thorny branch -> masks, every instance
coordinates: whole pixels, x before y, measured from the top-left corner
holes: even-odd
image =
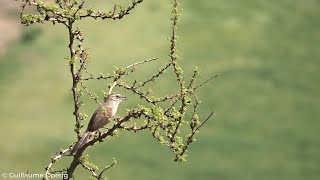
[[[112,10],[107,13],[100,11],[95,11],[91,9],[89,9],[82,15],[80,15],[80,18],[84,18],[89,17],[96,19],[101,18],[102,20],[107,19],[111,19],[115,20],[118,19],[122,19],[125,15],[129,15],[129,14],[138,4],[143,2],[143,0],[132,0],[132,4],[126,8],[124,8],[118,4],[115,4],[113,10]]]
[[[195,68],[191,78],[190,82],[186,83],[183,71],[179,64],[179,58],[177,52],[177,26],[179,22],[180,12],[178,0],[172,0],[172,32],[170,38],[169,60],[159,69],[154,71],[154,74],[144,80],[135,80],[132,82],[127,82],[122,78],[130,75],[137,70],[136,66],[151,62],[157,60],[157,58],[151,58],[131,64],[123,68],[117,68],[111,73],[95,75],[88,70],[88,64],[92,61],[89,56],[88,50],[83,48],[84,38],[83,34],[80,29],[74,26],[76,21],[86,18],[120,20],[125,16],[130,14],[143,0],[132,0],[130,5],[126,7],[116,4],[108,13],[91,9],[85,9],[85,4],[86,0],[56,0],[52,3],[43,2],[40,0],[21,0],[22,2],[20,17],[22,24],[29,25],[36,23],[52,22],[54,24],[62,24],[67,28],[69,37],[69,42],[68,46],[70,55],[67,58],[72,80],[71,88],[74,106],[75,125],[74,130],[78,140],[79,140],[84,129],[82,123],[88,117],[84,113],[80,112],[84,94],[92,99],[100,105],[99,101],[100,97],[95,93],[89,90],[87,82],[94,80],[106,80],[110,81],[108,94],[112,93],[115,87],[131,92],[134,96],[138,96],[144,105],[139,105],[128,110],[127,114],[120,118],[115,119],[113,126],[95,135],[81,148],[74,154],[69,153],[73,147],[74,143],[70,145],[70,147],[60,151],[52,158],[50,164],[44,169],[46,170],[44,179],[48,179],[49,175],[57,172],[61,172],[69,175],[64,179],[70,179],[74,177],[74,172],[79,165],[91,173],[92,177],[99,180],[104,178],[103,173],[115,165],[116,161],[99,172],[97,167],[88,160],[87,155],[83,155],[86,149],[113,136],[123,130],[135,132],[139,132],[145,130],[149,130],[152,136],[163,145],[172,149],[175,156],[173,161],[185,161],[187,150],[199,130],[214,114],[213,111],[202,123],[197,113],[200,102],[195,91],[210,81],[218,75],[209,78],[196,86],[196,79],[199,74],[199,70]],[[161,78],[170,68],[174,73],[179,90],[169,95],[159,95],[151,90],[147,85]],[[53,170],[53,165],[64,157],[71,157],[72,161],[66,169],[57,170]],[[185,125],[190,128],[190,133],[185,135],[179,130]],[[34,7],[37,13],[26,13],[26,6]],[[144,121],[138,125],[134,120]],[[186,112],[191,112],[191,116],[189,119]]]

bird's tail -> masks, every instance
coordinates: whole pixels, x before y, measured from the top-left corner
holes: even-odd
[[[82,148],[85,144],[90,136],[91,133],[89,132],[85,132],[74,148],[72,151],[72,154],[76,153],[78,149]]]

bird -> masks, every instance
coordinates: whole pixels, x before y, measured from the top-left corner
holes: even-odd
[[[82,137],[81,138],[75,146],[71,153],[72,154],[76,153],[77,151],[85,145],[88,139],[92,133],[103,127],[110,122],[109,118],[115,116],[116,113],[119,105],[122,101],[128,99],[120,94],[113,93],[105,97],[103,102],[100,107],[97,108],[93,114],[90,120],[86,130]]]

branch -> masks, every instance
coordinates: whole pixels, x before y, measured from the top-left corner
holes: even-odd
[[[110,75],[105,75],[101,73],[100,75],[95,77],[96,76],[90,75],[90,77],[86,78],[81,78],[81,80],[86,80],[84,81],[93,80],[105,80],[113,78],[116,78],[114,76]]]
[[[187,143],[183,148],[181,153],[175,156],[174,161],[183,161],[184,159],[184,157],[183,157],[189,146],[194,140],[194,137],[195,135],[202,126],[214,115],[214,114],[213,110],[208,117],[198,126],[194,129],[192,131],[191,135],[188,136]]]
[[[163,68],[159,69],[157,73],[153,75],[148,79],[141,83],[139,84],[141,85],[136,86],[137,88],[142,87],[149,83],[150,82],[154,82],[156,78],[157,78],[165,72],[165,70],[169,68],[172,64],[171,62],[170,62],[166,64]]]
[[[98,104],[101,106],[101,104],[98,99],[100,97],[98,95],[89,91],[87,87],[83,82],[84,81],[80,81],[80,84],[83,89],[84,89],[91,99],[92,99]]]
[[[172,33],[170,41],[170,54],[169,54],[172,65],[180,88],[181,100],[181,104],[179,111],[181,115],[185,115],[184,114],[187,109],[188,104],[186,102],[186,90],[185,85],[184,78],[182,75],[183,71],[177,62],[178,58],[176,47],[177,36],[176,33],[177,29],[177,25],[179,21],[180,12],[179,7],[177,0],[173,0],[172,7],[173,5],[173,17],[171,18],[172,22]],[[180,116],[177,120],[177,124],[171,139],[174,139],[182,122],[182,116]]]
[[[98,11],[97,12],[92,10],[92,9],[87,10],[87,13],[83,15],[80,15],[80,19],[89,17],[92,18],[96,19],[101,18],[102,20],[107,19],[119,20],[123,18],[125,15],[129,15],[130,12],[139,4],[143,2],[143,0],[133,0],[131,5],[125,9],[123,9],[118,5],[114,5],[114,8],[112,12],[111,10],[108,14],[104,12]],[[117,14],[116,12],[119,6],[120,10]]]
[[[96,169],[93,168],[86,165],[85,163],[81,162],[80,161],[80,165],[85,169],[91,172],[92,176],[98,179],[99,176],[96,174]]]
[[[130,86],[125,83],[119,82],[116,86],[123,88],[130,91],[135,94],[139,96],[140,98],[144,100],[148,103],[150,103],[154,105],[158,104],[156,103],[164,102],[168,100],[174,99],[174,98],[179,96],[181,94],[179,93],[168,96],[166,96],[158,98],[154,98],[152,99],[148,97],[148,94],[151,92],[144,92],[134,86],[135,85]]]
[[[67,20],[67,15],[60,13],[62,12],[56,4],[45,3],[41,1],[35,0],[22,0],[23,4],[21,5],[22,9],[20,13],[20,16],[22,24],[29,25],[37,22],[38,23],[44,23],[44,21],[50,21],[54,24],[57,22],[62,24],[68,27]],[[25,9],[26,5],[31,5],[35,6],[39,14],[34,15],[32,14],[25,13]]]
[[[179,21],[180,12],[178,7],[179,7],[177,0],[174,0],[172,4],[173,8],[173,17],[171,18],[172,22],[172,32],[170,40],[170,54],[169,54],[171,62],[173,66],[174,72],[175,74],[181,90],[182,91],[185,89],[184,84],[184,79],[182,75],[183,71],[177,62],[178,58],[176,46],[177,37],[176,33],[177,29],[177,25]]]
[[[100,173],[98,176],[98,180],[99,179],[103,180],[104,179],[103,176],[102,176],[105,171],[113,167],[114,167],[117,162],[115,158],[112,163],[113,164],[109,164],[111,165],[105,167]]]
[[[128,75],[136,70],[135,68],[132,68],[138,65],[153,61],[157,60],[159,58],[152,58],[150,59],[149,59],[142,61],[134,63],[122,69],[120,68],[116,69],[116,72],[114,76],[114,81],[117,81],[123,77],[121,76]]]
[[[148,59],[138,62],[134,63],[124,68],[124,71],[128,70],[128,69],[137,65],[142,64],[153,61],[157,60],[159,58],[150,58],[152,59]]]
[[[109,89],[108,95],[109,94],[110,95],[111,94],[113,89],[117,84],[117,82],[115,80],[113,84]]]
[[[96,143],[99,142],[103,142],[105,138],[106,138],[113,135],[116,130],[117,129],[121,127],[122,123],[126,122],[127,121],[131,118],[136,118],[140,117],[145,113],[142,111],[130,111],[127,116],[124,117],[116,122],[106,133],[102,133],[101,135],[94,139],[86,143],[82,148],[78,149],[75,155],[74,156],[73,160],[67,170],[67,173],[68,175],[66,179],[68,180],[73,177],[74,172],[76,168],[80,163],[80,159],[82,156],[82,155],[86,148],[90,147],[88,146],[92,146]]]
[[[128,131],[132,131],[136,133],[136,132],[144,130],[150,128],[149,124],[150,124],[151,119],[149,118],[146,123],[145,123],[139,127],[136,126],[136,124],[131,125],[126,127],[126,126],[123,125],[119,127],[121,128]]]
[[[117,69],[115,74],[114,75],[110,75],[110,74],[105,75],[101,73],[99,76],[95,76],[91,75],[90,77],[86,78],[81,78],[81,80],[98,80],[102,79],[106,80],[109,79],[114,78],[114,82],[115,81],[119,80],[122,76],[127,75],[131,72],[133,72],[137,69],[129,69],[138,65],[153,61],[158,60],[158,58],[151,58],[149,59],[148,59],[131,64],[126,67],[122,69]]]
[[[195,90],[202,86],[206,84],[213,79],[219,76],[220,75],[215,75],[211,77],[197,86],[192,89]]]
[[[51,158],[51,162],[49,164],[45,169],[46,170],[45,175],[46,176],[42,179],[45,180],[47,179],[49,175],[53,173],[52,169],[51,169],[54,163],[55,163],[60,159],[68,152],[71,150],[72,146],[69,147],[69,148],[59,151],[59,153],[58,153],[53,157]]]

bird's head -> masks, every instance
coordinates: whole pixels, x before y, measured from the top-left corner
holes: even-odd
[[[122,100],[126,100],[127,99],[124,95],[123,97],[121,94],[112,93],[114,94],[111,94],[106,97],[105,98],[104,100],[105,102],[109,100],[114,101],[119,104]]]

